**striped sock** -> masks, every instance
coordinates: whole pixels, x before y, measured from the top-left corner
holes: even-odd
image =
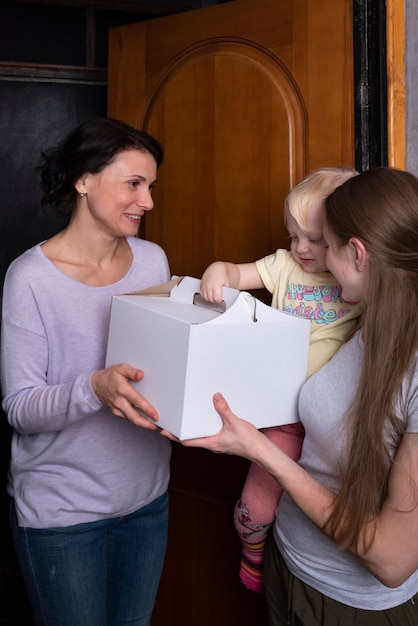
[[[264,588],[263,577],[263,550],[265,541],[264,539],[258,543],[250,544],[243,541],[242,552],[240,566],[240,578],[244,585],[250,590],[258,593],[263,592]]]

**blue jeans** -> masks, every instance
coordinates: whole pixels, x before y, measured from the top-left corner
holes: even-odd
[[[38,529],[18,527],[15,510],[12,505],[12,529],[16,552],[32,609],[36,626],[149,626],[161,575],[166,551],[168,520],[168,494],[165,493],[147,506],[127,516],[60,528]]]

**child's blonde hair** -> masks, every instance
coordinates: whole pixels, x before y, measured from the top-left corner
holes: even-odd
[[[359,174],[356,170],[345,166],[339,167],[326,167],[315,170],[293,188],[285,199],[285,216],[287,211],[296,221],[303,230],[307,230],[308,212],[314,208],[324,208],[325,204],[325,200],[333,191],[347,180]]]

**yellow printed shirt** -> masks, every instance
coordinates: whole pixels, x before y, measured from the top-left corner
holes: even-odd
[[[279,249],[274,253],[257,261],[255,265],[266,288],[272,295],[271,306],[302,318],[309,319],[311,323],[310,336],[310,344],[307,375],[309,377],[323,366],[331,358],[341,345],[349,338],[359,325],[359,318],[364,309],[364,303],[351,303],[344,301],[341,295],[342,290],[336,279],[330,272],[316,273],[307,273],[300,264],[295,261],[290,251],[283,249]]]

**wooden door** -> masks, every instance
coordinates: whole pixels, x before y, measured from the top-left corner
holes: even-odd
[[[168,255],[173,274],[199,277],[207,265],[216,258],[243,262],[257,259],[287,244],[282,211],[285,194],[309,171],[322,165],[354,165],[352,5],[351,0],[237,0],[220,5],[113,29],[109,39],[108,115],[148,130],[164,143],[166,156],[154,194],[156,209],[147,216],[141,235],[162,245]],[[175,446],[172,461],[170,534],[167,558],[152,626],[265,626],[263,597],[246,590],[238,579],[240,545],[233,528],[232,512],[248,467],[243,460]]]

